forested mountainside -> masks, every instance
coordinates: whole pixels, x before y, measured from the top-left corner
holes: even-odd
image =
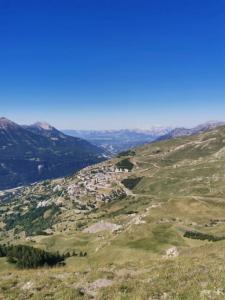
[[[50,178],[54,178],[68,175],[89,165],[102,161],[106,159],[106,154],[104,150],[91,144],[83,139],[67,136],[49,125],[43,126],[39,123],[32,126],[21,126],[2,117],[0,120],[0,190],[12,188]]]

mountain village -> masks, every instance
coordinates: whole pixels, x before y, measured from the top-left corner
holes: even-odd
[[[93,167],[88,167],[77,173],[74,176],[63,179],[59,179],[53,180],[54,184],[52,187],[54,194],[58,196],[58,200],[53,199],[55,198],[41,201],[37,204],[37,207],[46,207],[50,205],[53,200],[55,204],[60,205],[61,203],[65,203],[64,199],[68,197],[70,201],[71,201],[75,204],[78,214],[80,210],[91,210],[97,207],[102,203],[110,202],[119,197],[126,195],[126,188],[122,186],[121,181],[122,178],[129,173],[128,169],[117,168],[116,166],[103,164],[100,164]]]

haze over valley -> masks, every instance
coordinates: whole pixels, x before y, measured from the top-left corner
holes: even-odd
[[[181,127],[173,128],[169,126],[165,127],[161,126],[154,126],[150,129],[132,129],[110,130],[63,130],[64,133],[73,136],[82,138],[97,146],[99,146],[105,149],[112,154],[117,154],[120,152],[125,151],[138,146],[160,139],[168,139],[181,136],[196,134],[221,125],[225,124],[224,122],[214,121],[210,121],[192,128],[187,128]]]

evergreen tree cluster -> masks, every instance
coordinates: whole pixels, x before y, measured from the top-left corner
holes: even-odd
[[[120,161],[116,164],[117,168],[122,169],[128,169],[130,171],[133,169],[134,165],[130,160],[131,159],[125,158],[127,159],[124,159]]]
[[[219,237],[208,234],[203,233],[195,231],[187,231],[184,233],[184,237],[194,239],[202,240],[206,240],[214,242],[218,241],[223,240],[225,239],[225,237]]]
[[[120,157],[118,158],[125,156],[134,156],[135,155],[135,151],[131,150],[127,150],[129,151],[123,151],[119,153],[117,157]]]
[[[41,207],[37,208],[36,206],[30,207],[28,212],[24,214],[18,213],[19,214],[7,215],[5,216],[4,221],[6,224],[6,230],[10,230],[16,228],[17,232],[24,231],[25,231],[27,235],[31,236],[34,235],[43,234],[44,230],[51,227],[54,223],[55,219],[60,211],[59,207],[55,205],[50,205],[52,206],[45,207]],[[48,218],[44,218],[44,214],[46,211],[50,211]]]
[[[123,180],[122,179],[122,184],[127,188],[131,190],[135,188],[137,184],[141,181],[142,177],[134,177],[136,178],[132,177],[134,178],[129,177],[131,178],[127,178]]]
[[[87,252],[82,252],[84,251],[76,252],[75,250],[71,252],[67,252],[64,254],[63,255],[64,258],[68,258],[73,256],[86,257],[87,256]]]
[[[60,255],[59,253],[53,253],[47,252],[43,250],[28,246],[24,245],[7,245],[3,244],[5,245],[0,245],[0,257],[7,257],[8,262],[12,263],[16,263],[16,265],[20,268],[36,268],[44,266],[53,266],[58,264],[63,263],[65,257]]]

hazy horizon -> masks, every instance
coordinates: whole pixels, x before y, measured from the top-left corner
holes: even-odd
[[[10,119],[9,117],[5,116],[0,116],[0,118],[5,118],[22,126],[25,125],[33,125],[36,123],[46,123],[60,130],[64,131],[68,130],[83,131],[108,131],[127,130],[151,130],[163,128],[168,128],[172,129],[179,128],[190,128],[190,129],[203,124],[217,122],[225,122],[225,120],[205,120],[202,122],[194,124],[190,126],[186,126],[181,124],[174,125],[168,124],[164,125],[160,124],[151,124],[147,127],[137,127],[133,126],[129,127],[99,128],[82,128],[76,127],[72,128],[72,127],[65,128],[61,128],[54,125],[54,121],[53,123],[49,122],[46,120],[35,120],[32,122],[25,122],[27,121],[22,122],[18,122],[14,119]]]

